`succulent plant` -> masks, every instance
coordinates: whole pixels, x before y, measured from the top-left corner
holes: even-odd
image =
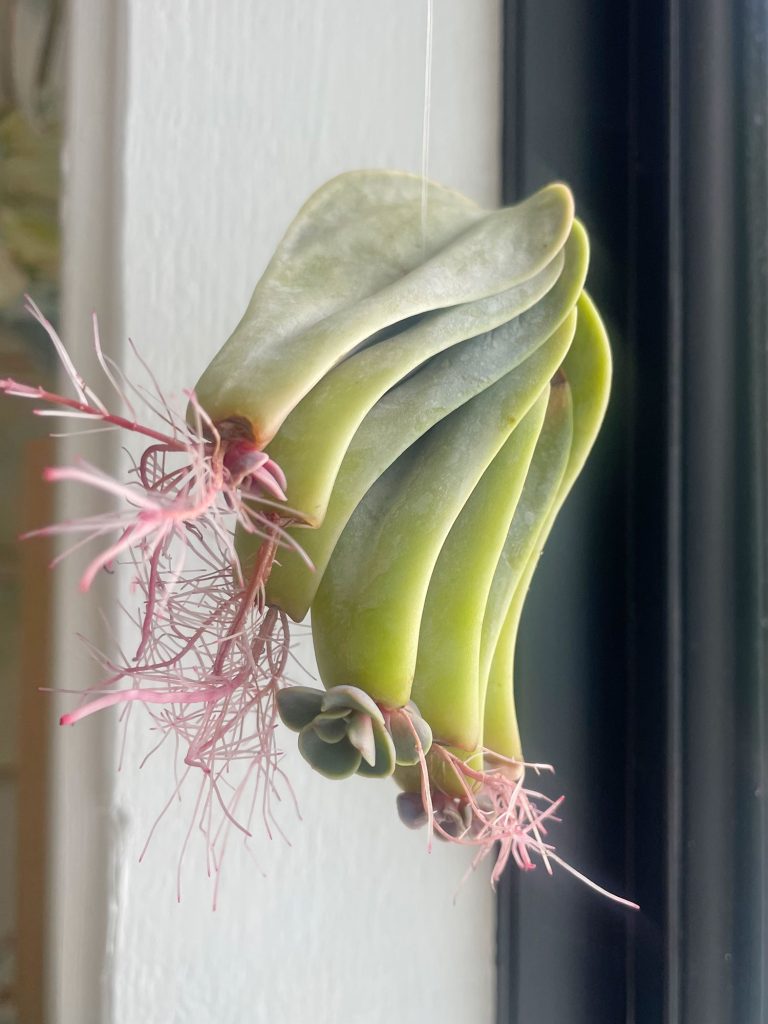
[[[595,439],[608,399],[612,364],[604,327],[584,288],[589,246],[566,186],[554,183],[507,210],[487,211],[447,188],[395,171],[363,171],[342,175],[322,187],[303,207],[279,246],[234,334],[214,358],[191,395],[187,415],[158,430],[110,412],[70,366],[76,401],[5,381],[8,393],[37,398],[145,435],[151,442],[128,486],[79,468],[53,470],[50,478],[79,480],[123,496],[132,510],[75,526],[94,539],[118,527],[118,540],[91,563],[84,580],[129,551],[144,600],[138,655],[130,665],[111,665],[110,690],[64,717],[70,723],[99,708],[135,700],[146,704],[159,730],[183,738],[187,766],[200,767],[229,820],[236,820],[243,787],[224,797],[221,783],[235,759],[258,766],[253,775],[268,795],[279,770],[274,725],[278,712],[310,766],[329,778],[393,776],[402,790],[397,807],[407,825],[427,824],[437,837],[474,846],[479,860],[499,843],[495,879],[511,856],[522,868],[558,860],[544,833],[559,803],[528,790],[515,708],[512,662],[522,607],[542,547]],[[286,682],[290,619],[301,621],[309,611],[322,691]],[[199,575],[173,568],[190,550],[203,564]]]

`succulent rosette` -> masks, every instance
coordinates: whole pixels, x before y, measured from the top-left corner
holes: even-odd
[[[325,692],[310,687],[290,686],[279,691],[277,699],[280,716],[286,726],[299,734],[298,745],[302,756],[317,771],[331,779],[345,778],[355,773],[370,777],[386,778],[392,775],[397,765],[410,766],[419,763],[419,750],[428,751],[431,744],[431,730],[412,703],[393,712],[384,712],[364,690],[349,686],[336,686]]]

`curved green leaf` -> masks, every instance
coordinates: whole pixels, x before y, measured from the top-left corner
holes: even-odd
[[[299,735],[298,745],[300,753],[315,770],[329,779],[343,779],[355,774],[361,763],[361,754],[346,737],[335,743],[326,743],[317,733],[311,724],[303,729]]]

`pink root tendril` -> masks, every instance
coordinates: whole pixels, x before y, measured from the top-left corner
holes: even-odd
[[[611,900],[631,909],[638,909],[638,905],[605,889],[574,868],[559,856],[549,838],[549,825],[559,821],[558,812],[564,800],[562,796],[554,800],[524,785],[526,772],[553,771],[548,765],[522,763],[504,758],[487,750],[483,751],[483,767],[475,767],[441,744],[434,742],[426,755],[420,757],[421,791],[401,793],[397,802],[401,820],[412,828],[427,824],[429,833],[444,841],[473,848],[476,852],[470,866],[470,872],[495,851],[496,859],[491,874],[492,886],[496,886],[510,860],[523,872],[534,869],[538,860],[551,875],[553,863],[564,869],[590,888]],[[453,779],[452,796],[433,783],[432,773],[444,780]]]
[[[139,640],[133,656],[116,658],[88,645],[106,675],[98,687],[88,691],[81,706],[61,717],[62,724],[73,724],[98,711],[121,704],[126,712],[137,702],[143,705],[159,738],[154,750],[171,737],[179,752],[182,769],[174,797],[190,773],[197,774],[202,786],[195,803],[195,817],[208,842],[209,868],[217,877],[230,826],[250,836],[252,815],[259,810],[270,834],[279,829],[271,805],[291,789],[280,768],[282,753],[276,746],[277,690],[283,684],[290,639],[285,615],[265,606],[264,588],[277,552],[282,545],[296,546],[284,529],[292,517],[285,504],[286,480],[279,466],[251,442],[248,424],[238,421],[212,423],[192,392],[185,392],[187,413],[175,412],[144,363],[148,385],[133,385],[102,351],[97,321],[93,319],[93,341],[97,359],[114,399],[115,410],[88,385],[74,365],[52,325],[29,297],[26,308],[47,332],[74,392],[72,398],[8,379],[0,380],[0,392],[42,403],[33,412],[142,438],[148,446],[131,460],[126,480],[115,479],[86,462],[45,471],[47,481],[81,483],[103,494],[112,507],[100,514],[47,526],[26,536],[64,537],[73,541],[53,564],[91,542],[101,545],[81,576],[80,588],[87,592],[101,570],[127,565],[136,609],[123,608],[137,629]],[[242,567],[234,545],[235,527],[262,538],[253,565]],[[149,414],[150,424],[139,419],[137,408]]]

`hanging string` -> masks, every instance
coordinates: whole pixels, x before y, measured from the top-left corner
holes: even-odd
[[[421,170],[422,183],[421,188],[421,228],[422,250],[426,253],[428,190],[427,189],[431,108],[433,31],[433,0],[427,0],[426,11],[426,27],[424,93],[422,135]]]

